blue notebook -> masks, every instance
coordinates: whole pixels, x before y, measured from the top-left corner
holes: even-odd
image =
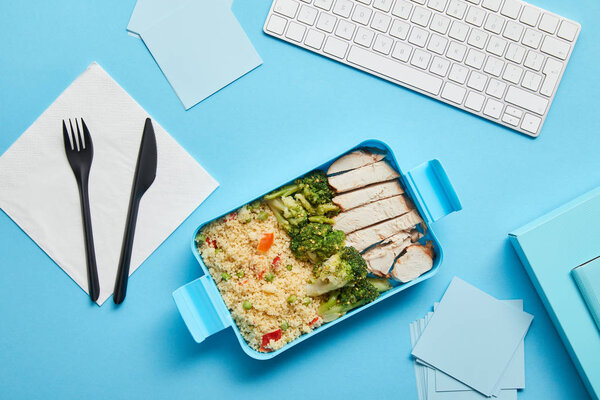
[[[600,400],[600,333],[571,274],[572,269],[593,259],[600,254],[600,187],[519,228],[510,234],[509,238],[550,316],[588,391],[593,399]]]
[[[600,256],[575,268],[570,272],[577,285],[582,297],[586,303],[587,307],[595,322],[599,330],[600,328]]]

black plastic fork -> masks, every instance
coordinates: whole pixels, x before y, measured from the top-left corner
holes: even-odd
[[[69,118],[69,128],[68,130],[64,119],[62,122],[65,150],[67,158],[75,176],[79,190],[85,240],[88,283],[88,289],[91,300],[95,302],[98,299],[100,290],[96,262],[90,210],[88,188],[89,174],[93,158],[93,143],[88,129],[83,119],[81,119],[81,130],[78,122],[75,118],[76,132],[73,128],[73,124]],[[81,131],[83,129],[83,138]]]

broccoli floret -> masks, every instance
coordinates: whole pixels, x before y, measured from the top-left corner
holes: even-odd
[[[376,287],[371,284],[368,279],[358,279],[353,285],[343,287],[330,293],[328,300],[319,307],[318,312],[325,322],[330,322],[340,317],[349,311],[357,307],[361,306],[374,300],[379,296],[379,292]]]
[[[280,188],[264,196],[265,201],[266,200],[270,200],[279,198],[289,196],[293,194],[302,188],[302,187],[299,183],[295,183],[293,184],[287,185]]]
[[[392,285],[388,279],[382,278],[381,278],[370,277],[366,279],[381,293],[391,289]]]
[[[333,255],[320,265],[315,266],[313,271],[316,278],[314,282],[307,285],[306,290],[308,296],[318,296],[354,283],[365,278],[367,274],[367,267],[366,263],[358,251],[352,247],[345,247]]]
[[[296,181],[296,185],[301,186],[301,192],[303,195],[311,204],[316,205],[330,203],[334,195],[333,189],[329,186],[327,177],[324,171],[316,170],[301,178]]]
[[[291,196],[284,196],[284,197],[268,200],[267,203],[275,215],[279,223],[292,237],[298,234],[301,228],[308,223],[308,213],[300,203]]]
[[[330,225],[311,222],[301,228],[297,234],[292,236],[290,248],[296,258],[303,261],[310,261],[314,263],[322,262],[343,248],[345,239],[345,233],[338,230],[334,231]]]

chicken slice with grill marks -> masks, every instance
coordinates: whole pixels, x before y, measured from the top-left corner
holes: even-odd
[[[397,179],[390,181],[376,184],[342,194],[337,196],[332,199],[333,203],[339,206],[342,211],[347,211],[363,205],[387,198],[403,194],[405,192]]]
[[[329,177],[328,181],[331,187],[338,193],[342,193],[361,188],[373,184],[387,181],[398,178],[399,174],[384,160],[355,169],[341,174]]]
[[[347,234],[374,224],[405,214],[415,208],[413,204],[405,197],[401,195],[381,200],[341,213],[333,219],[335,222],[333,228],[337,230],[341,230]]]

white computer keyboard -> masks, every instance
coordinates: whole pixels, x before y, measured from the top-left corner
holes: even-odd
[[[265,33],[401,85],[531,136],[538,136],[580,31],[580,24],[526,3],[515,0],[274,0],[264,26]]]

